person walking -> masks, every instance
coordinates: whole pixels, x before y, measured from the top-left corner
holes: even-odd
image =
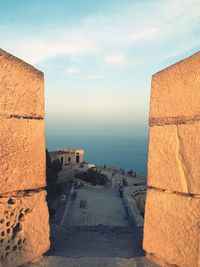
[[[123,184],[120,184],[119,188],[120,198],[124,197],[123,196],[124,189]]]

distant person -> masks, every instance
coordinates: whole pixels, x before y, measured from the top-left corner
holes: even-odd
[[[86,200],[81,199],[80,204],[80,208],[82,208],[86,209],[86,202],[87,204]]]
[[[124,188],[122,183],[119,188],[120,198],[124,197],[123,196]]]
[[[106,165],[104,163],[104,171],[106,169]]]
[[[114,189],[115,185],[114,173],[113,172],[111,179],[111,188]]]
[[[132,168],[128,173],[128,174],[131,178],[133,174],[133,172]]]
[[[122,182],[123,180],[123,186],[128,186],[128,183],[126,178],[124,176]]]

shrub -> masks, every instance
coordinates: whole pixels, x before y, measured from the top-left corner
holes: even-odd
[[[93,185],[105,185],[107,183],[108,179],[106,175],[101,172],[102,171],[95,168],[91,168],[87,171],[82,173],[77,173],[75,176],[75,177],[84,181],[92,184]]]

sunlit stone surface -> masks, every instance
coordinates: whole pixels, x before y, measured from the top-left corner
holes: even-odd
[[[44,120],[44,97],[43,74],[28,64],[0,49],[0,164],[0,267],[16,267],[42,256],[49,248],[49,226],[48,221],[49,217],[46,200],[46,191],[42,189],[46,184],[46,176]]]
[[[46,195],[46,191],[43,190],[38,192],[32,191],[20,196],[5,197],[1,199],[0,208],[0,257],[2,266],[11,267],[15,267],[41,256],[49,247],[49,238],[48,215],[48,211],[45,199]]]
[[[197,119],[200,119],[200,92],[199,88],[200,78],[200,51],[192,56],[181,61],[153,75],[152,82],[151,100],[150,109],[150,124],[158,123],[162,124],[175,122],[194,121]]]
[[[200,164],[198,164],[200,157],[200,121],[192,124],[182,124],[174,125],[176,124],[161,126],[154,126],[150,128],[149,152],[148,177],[148,184],[151,186],[164,189],[168,189],[172,191],[195,194],[200,194]]]
[[[19,59],[0,49],[0,114],[19,116],[34,117],[44,117],[44,84],[43,73],[39,71],[30,65]]]
[[[148,184],[151,188],[148,193],[145,212],[144,239],[144,248],[150,258],[163,266],[170,264],[173,266],[186,266],[194,267],[199,266],[198,260],[199,256],[199,229],[200,207],[200,104],[200,51],[192,56],[164,70],[153,75],[152,84],[150,115],[149,149],[148,160]]]
[[[200,198],[197,198],[159,191],[152,189],[148,191],[145,217],[144,242],[143,240],[144,249],[149,253],[155,255],[158,259],[162,259],[164,262],[173,264],[177,266],[198,266],[199,235],[198,225],[200,216]]]
[[[44,120],[34,120],[10,118],[0,118],[0,149],[1,147],[0,160],[1,163],[0,168],[0,194],[19,190],[32,189],[42,187],[46,185],[45,160],[45,145],[44,124]]]

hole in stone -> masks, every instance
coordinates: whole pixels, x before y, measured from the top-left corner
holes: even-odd
[[[16,203],[15,202],[11,197],[8,201],[8,204],[12,205]]]
[[[13,217],[14,216],[14,212],[11,212],[10,216]]]
[[[25,243],[26,239],[26,238],[21,242]]]
[[[1,257],[0,257],[2,261],[4,257],[2,255]]]
[[[4,219],[1,219],[0,222],[0,224],[3,224],[4,223]]]
[[[7,234],[10,234],[11,230],[9,229],[7,229]]]
[[[18,218],[19,221],[24,221],[25,219],[25,218],[24,214],[21,213]]]
[[[5,232],[3,230],[1,233],[1,236],[5,236]]]
[[[8,211],[4,211],[4,214],[7,215],[8,213]]]
[[[17,246],[14,246],[13,249],[13,251],[16,251],[17,250]]]
[[[6,258],[9,254],[9,252],[8,252],[5,254]]]
[[[10,250],[10,246],[8,246],[7,245],[6,250]]]
[[[25,214],[31,213],[31,211],[28,207],[26,210],[25,208]]]
[[[20,208],[20,213],[23,213],[24,211],[23,207],[21,210]]]
[[[12,235],[12,240],[13,240],[17,237],[17,233]]]
[[[22,230],[22,226],[19,222],[13,229],[13,234],[14,234]]]
[[[7,228],[8,227],[10,226],[10,222],[8,221],[6,224]]]
[[[22,226],[19,222],[13,229],[13,231],[12,240],[16,238],[18,234],[22,229]]]
[[[22,240],[20,239],[18,242],[19,247],[22,243]]]

